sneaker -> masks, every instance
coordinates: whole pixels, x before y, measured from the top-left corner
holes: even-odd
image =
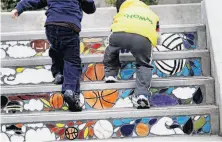
[[[108,83],[113,83],[117,82],[117,77],[111,76],[107,76],[109,77],[105,77],[105,82]]]
[[[146,97],[144,96],[146,95],[141,95],[137,98],[137,102],[138,106],[137,109],[149,109],[150,107],[150,103],[148,98]]]
[[[58,73],[59,74],[56,74],[54,82],[54,84],[63,84],[63,82],[64,78],[62,74]]]
[[[82,107],[80,105],[80,101],[79,94],[75,93],[71,90],[66,90],[64,94],[64,99],[67,104],[68,104],[69,108],[70,111],[73,112],[77,112],[82,111]]]

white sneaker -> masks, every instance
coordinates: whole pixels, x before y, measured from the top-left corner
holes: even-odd
[[[143,95],[140,95],[137,99],[137,101],[136,101],[138,105],[137,108],[138,109],[146,109],[150,108],[150,103],[148,99],[148,98]]]
[[[113,83],[117,82],[117,77],[111,76],[107,76],[109,77],[105,77],[105,82],[108,83]]]

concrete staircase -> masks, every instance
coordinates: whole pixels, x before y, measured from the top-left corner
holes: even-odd
[[[219,115],[218,107],[215,103],[215,94],[214,79],[211,75],[210,62],[210,52],[207,46],[206,27],[201,18],[201,4],[186,4],[182,5],[176,5],[152,6],[151,8],[160,15],[161,23],[161,31],[166,44],[160,45],[155,48],[153,54],[153,78],[151,90],[154,94],[151,98],[151,103],[155,106],[147,110],[138,110],[133,107],[133,96],[135,84],[134,78],[136,77],[134,59],[131,54],[121,54],[122,67],[119,76],[120,81],[114,84],[105,84],[103,80],[104,76],[102,61],[104,49],[107,43],[107,38],[110,33],[109,27],[112,18],[115,12],[114,8],[100,8],[93,16],[85,16],[83,23],[84,30],[81,34],[82,43],[80,48],[82,53],[83,73],[81,85],[82,94],[81,99],[84,111],[77,113],[68,112],[67,107],[59,93],[61,86],[52,84],[53,79],[50,73],[50,68],[51,60],[47,55],[48,47],[46,41],[43,47],[39,48],[35,46],[31,48],[29,42],[38,39],[46,39],[42,28],[42,24],[36,24],[35,21],[43,23],[44,19],[43,12],[28,12],[23,15],[15,22],[10,19],[8,13],[1,14],[3,20],[2,29],[1,53],[2,57],[1,63],[2,67],[1,72],[1,98],[2,102],[1,123],[1,135],[5,141],[39,141],[69,140],[80,139],[88,140],[91,139],[110,139],[135,138],[153,136],[158,136],[179,135],[190,136],[215,135],[219,133]]]

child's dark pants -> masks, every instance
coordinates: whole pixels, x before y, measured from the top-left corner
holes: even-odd
[[[47,25],[46,28],[46,34],[47,38],[51,45],[49,52],[49,56],[51,57],[52,61],[52,65],[51,70],[54,77],[55,77],[55,75],[59,73],[64,75],[64,81],[62,87],[62,92],[64,92],[67,90],[72,90],[73,92],[80,93],[80,77],[82,72],[81,65],[81,61],[79,47],[80,44],[79,33],[78,33],[74,31],[69,28],[64,27],[55,25]]]
[[[109,39],[109,46],[106,48],[104,56],[105,74],[107,77],[110,76],[117,76],[119,71],[120,66],[119,55],[119,51],[122,49],[126,49],[130,51],[132,53],[136,60],[136,81],[135,96],[137,97],[140,95],[144,95],[149,96],[151,95],[149,91],[148,90],[150,87],[150,85],[152,77],[152,72],[153,66],[151,65],[152,47],[150,40],[142,36],[135,34],[126,33],[122,32],[115,32],[117,33],[112,33],[112,34]]]

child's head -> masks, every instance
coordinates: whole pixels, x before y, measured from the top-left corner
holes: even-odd
[[[117,0],[116,3],[116,7],[118,13],[121,6],[126,0]]]

